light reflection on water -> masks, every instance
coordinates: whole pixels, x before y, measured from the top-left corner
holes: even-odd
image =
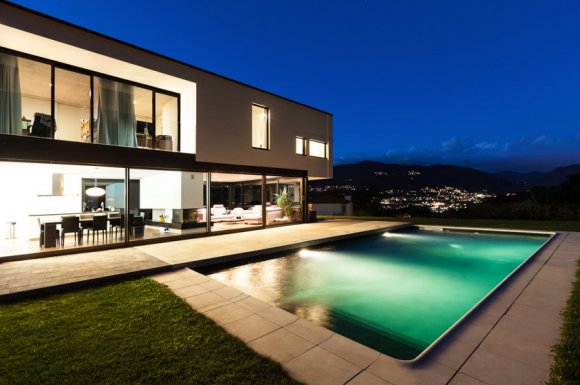
[[[304,250],[285,256],[235,267],[210,275],[215,279],[263,300],[397,358],[413,358],[438,337],[545,241],[546,237],[476,235],[415,230],[406,232],[342,243],[316,250]]]

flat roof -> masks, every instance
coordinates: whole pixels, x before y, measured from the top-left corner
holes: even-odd
[[[250,88],[272,95],[279,98],[308,108],[319,112],[333,116],[334,114],[280,95],[245,83],[216,73],[170,57],[119,39],[103,34],[58,18],[50,15],[45,14],[40,12],[9,1],[3,0],[2,2],[13,7],[23,10],[65,25],[77,29],[87,32],[100,37],[131,48],[136,49],[154,56],[180,64],[191,68],[238,84]]]

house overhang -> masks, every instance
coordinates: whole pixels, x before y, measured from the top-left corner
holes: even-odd
[[[225,172],[300,177],[308,177],[308,172],[303,170],[248,166],[221,163],[197,162],[194,154],[105,145],[66,141],[62,141],[35,137],[0,134],[0,161],[15,162],[48,163],[114,167],[154,169],[182,171],[202,171]]]

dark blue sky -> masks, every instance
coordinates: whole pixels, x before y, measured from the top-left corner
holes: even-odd
[[[399,163],[446,163],[472,166],[487,170],[545,170],[557,166],[580,162],[580,1],[518,1],[344,0],[244,1],[234,0],[174,1],[120,1],[78,2],[52,0],[47,2],[15,1],[25,6],[330,112],[334,113],[335,163],[366,158]]]

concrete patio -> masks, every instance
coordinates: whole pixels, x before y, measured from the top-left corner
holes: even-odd
[[[199,267],[226,261],[268,254],[376,232],[409,226],[405,223],[377,221],[347,221],[343,220],[285,226],[247,232],[221,235],[96,252],[74,254],[18,261],[0,262],[0,301],[38,293],[58,291],[68,287],[77,287],[116,277],[120,278],[176,269],[182,267]]]
[[[209,278],[184,267],[205,265],[303,247],[403,227],[407,224],[377,221],[352,221],[342,220],[292,226],[90,253],[86,253],[22,261],[0,263],[0,301],[93,284],[100,281],[152,274],[192,306],[244,341],[255,350],[280,362],[292,377],[309,384],[540,384],[547,378],[550,359],[550,349],[558,340],[561,321],[560,313],[569,295],[580,252],[580,233],[560,233],[484,304],[434,349],[416,363],[407,363],[396,360]]]

